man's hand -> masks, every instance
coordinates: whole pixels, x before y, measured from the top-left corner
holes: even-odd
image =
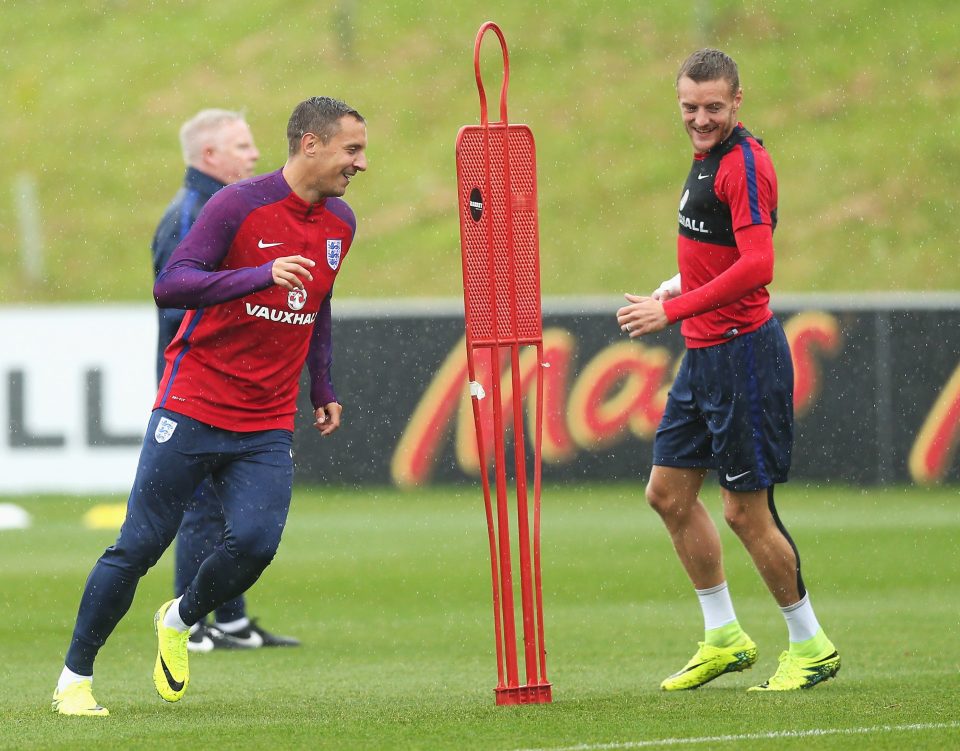
[[[681,294],[681,276],[679,273],[670,279],[663,281],[657,289],[652,292],[650,296],[655,300],[662,302],[666,301]]]
[[[662,330],[668,326],[668,321],[661,302],[651,297],[643,297],[627,293],[625,297],[629,304],[617,310],[617,319],[621,330],[628,334],[631,339]]]
[[[309,270],[316,264],[313,260],[298,255],[277,258],[273,263],[272,270],[272,277],[275,285],[291,290],[304,287],[303,279],[311,282],[313,278]]]
[[[331,402],[315,410],[315,420],[314,427],[320,432],[321,436],[328,436],[339,428],[341,420],[342,407],[339,403]]]

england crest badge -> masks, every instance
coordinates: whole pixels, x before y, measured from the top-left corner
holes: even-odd
[[[329,267],[333,270],[337,270],[341,260],[342,244],[342,240],[338,239],[337,240],[329,239],[326,242],[326,256]]]
[[[165,443],[172,437],[177,426],[176,422],[165,417],[161,417],[154,434],[155,439],[157,443]]]

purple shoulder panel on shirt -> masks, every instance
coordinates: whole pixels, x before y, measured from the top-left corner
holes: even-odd
[[[338,218],[350,227],[352,236],[356,234],[356,218],[354,212],[344,200],[336,197],[327,198],[326,208]]]
[[[279,170],[273,172],[226,186],[215,194],[204,207],[190,231],[177,247],[163,272],[158,276],[154,289],[154,297],[159,307],[196,309],[238,298],[272,285],[272,262],[256,267],[222,271],[218,270],[243,222],[251,212],[263,206],[283,200],[292,192]]]

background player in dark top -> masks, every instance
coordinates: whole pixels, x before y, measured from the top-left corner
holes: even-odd
[[[180,241],[185,237],[209,199],[224,186],[253,176],[259,156],[251,130],[242,113],[223,109],[204,109],[182,125],[179,136],[183,155],[187,167],[183,185],[167,208],[158,226],[152,244],[153,266],[155,278],[163,270]],[[200,565],[222,540],[225,519],[219,502],[206,479],[198,488],[185,514],[176,538],[174,594],[181,595],[195,576]],[[217,648],[255,648],[263,646],[297,646],[298,640],[268,632],[247,616],[245,598],[241,595],[215,609],[213,627],[202,620],[192,626],[188,647],[191,651],[204,652]],[[162,379],[165,364],[164,351],[177,333],[186,311],[179,309],[158,308],[157,382]]]
[[[325,437],[339,428],[342,411],[332,385],[331,293],[338,272],[350,249],[357,224],[351,208],[341,199],[354,175],[366,169],[366,123],[357,112],[338,100],[314,96],[295,107],[287,126],[289,156],[282,169],[222,188],[211,198],[155,283],[154,294],[158,306],[187,308],[186,318],[165,354],[166,364],[145,436],[123,526],[115,543],[103,553],[88,577],[65,662],[53,699],[53,710],[64,715],[104,716],[109,713],[92,697],[93,663],[100,649],[132,603],[138,582],[174,539],[186,507],[199,484],[209,475],[227,521],[223,543],[204,561],[182,596],[164,603],[153,616],[158,649],[152,678],[157,691],[165,701],[179,701],[189,684],[188,629],[212,610],[249,589],[274,557],[286,522],[293,482],[292,437],[301,369],[307,363],[316,428]]]
[[[633,338],[658,331],[679,320],[687,348],[655,438],[653,465],[646,498],[663,519],[681,561],[696,590],[704,616],[705,637],[693,659],[660,684],[664,690],[693,689],[725,673],[751,668],[757,658],[757,647],[737,621],[725,578],[719,533],[698,496],[708,470],[718,470],[726,522],[741,540],[781,609],[788,627],[789,649],[782,653],[775,676],[749,690],[783,691],[810,687],[837,674],[841,658],[817,621],[802,579],[798,550],[778,517],[773,498],[774,483],[787,481],[793,439],[793,369],[788,345],[780,325],[768,307],[767,285],[773,280],[773,230],[776,225],[777,183],[766,149],[736,120],[743,96],[735,61],[718,50],[704,49],[692,54],[682,65],[676,81],[682,119],[696,154],[680,199],[678,250],[679,275],[661,285],[649,298],[627,294],[628,303],[617,312],[619,326]]]

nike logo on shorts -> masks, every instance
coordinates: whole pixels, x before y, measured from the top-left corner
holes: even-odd
[[[733,482],[744,477],[752,472],[752,470],[748,470],[746,471],[732,476],[729,474],[724,475],[727,482]]]

